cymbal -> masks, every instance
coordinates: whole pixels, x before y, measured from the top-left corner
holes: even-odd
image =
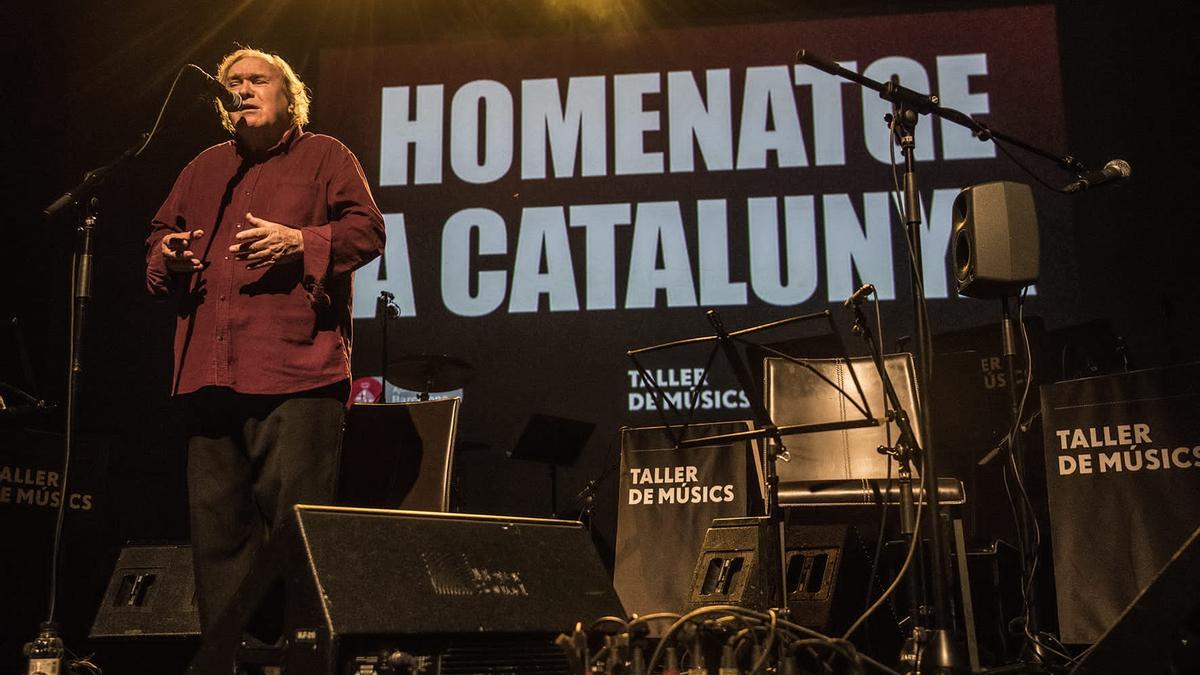
[[[424,393],[456,390],[473,380],[475,368],[464,359],[442,354],[403,354],[389,359],[387,370],[387,380],[391,383],[409,390]]]

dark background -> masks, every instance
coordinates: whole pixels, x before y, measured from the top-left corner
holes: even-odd
[[[42,2],[33,7],[8,6],[3,17],[7,55],[2,84],[7,110],[0,257],[0,382],[14,383],[50,401],[63,400],[73,219],[44,222],[39,212],[87,171],[112,159],[149,129],[178,66],[191,61],[209,68],[238,42],[283,53],[320,96],[322,83],[315,79],[320,47],[546,35],[627,27],[673,27],[996,6],[996,2],[591,2],[488,0],[433,2],[291,0],[190,3],[132,0],[120,3]],[[1196,145],[1194,111],[1184,104],[1196,90],[1195,10],[1143,3],[1134,11],[1097,3],[1057,2],[1059,44],[1062,76],[1068,136],[1056,150],[1073,152],[1093,167],[1119,156],[1134,166],[1134,178],[1121,187],[1082,194],[1072,200],[1074,264],[1078,275],[1075,316],[1105,321],[1126,343],[1132,366],[1147,367],[1189,362],[1200,356],[1195,260],[1197,215],[1191,207]],[[144,227],[181,167],[201,149],[224,138],[222,129],[191,91],[168,109],[161,135],[140,160],[106,185],[96,247],[95,301],[90,315],[79,425],[109,456],[88,477],[107,497],[97,507],[100,523],[67,527],[67,536],[88,543],[69,549],[60,610],[70,637],[81,642],[119,545],[124,540],[186,540],[187,530],[182,453],[166,394],[169,380],[171,317],[142,293]],[[508,429],[471,457],[480,485],[468,492],[467,511],[546,514],[550,501],[543,469],[504,458]],[[5,519],[3,556],[24,556],[25,578],[0,578],[0,605],[25,610],[6,612],[0,667],[10,667],[13,645],[31,637],[41,616],[43,536],[13,542],[21,531]],[[560,499],[568,498],[612,458],[614,430],[600,430],[606,438],[561,476]],[[615,484],[602,491],[597,524],[611,542]],[[28,372],[21,365],[11,328],[16,317],[28,352]],[[59,461],[49,443],[41,455],[47,467]],[[33,423],[54,430],[62,421],[53,415]],[[485,473],[501,484],[522,484],[518,490],[483,482]]]

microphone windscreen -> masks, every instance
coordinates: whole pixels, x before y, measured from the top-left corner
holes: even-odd
[[[240,109],[243,104],[243,100],[237,93],[226,90],[226,94],[221,97],[221,103],[224,109],[228,112],[234,112]]]

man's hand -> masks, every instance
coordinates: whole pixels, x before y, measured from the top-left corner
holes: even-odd
[[[267,267],[301,258],[304,246],[302,233],[296,228],[258,218],[247,212],[245,217],[247,224],[254,226],[239,232],[234,236],[239,242],[228,249],[237,259],[248,262],[248,269]]]
[[[203,237],[205,231],[197,229],[193,231],[169,234],[163,237],[160,243],[160,249],[169,272],[184,273],[198,272],[206,266],[190,248],[192,241],[197,240]]]

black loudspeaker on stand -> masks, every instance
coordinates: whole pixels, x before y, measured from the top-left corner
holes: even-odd
[[[953,205],[952,242],[957,293],[965,296],[986,299],[1015,296],[1025,287],[1037,281],[1039,276],[1039,250],[1038,225],[1032,190],[1027,184],[1005,181],[997,181],[967,187],[960,192]]]

